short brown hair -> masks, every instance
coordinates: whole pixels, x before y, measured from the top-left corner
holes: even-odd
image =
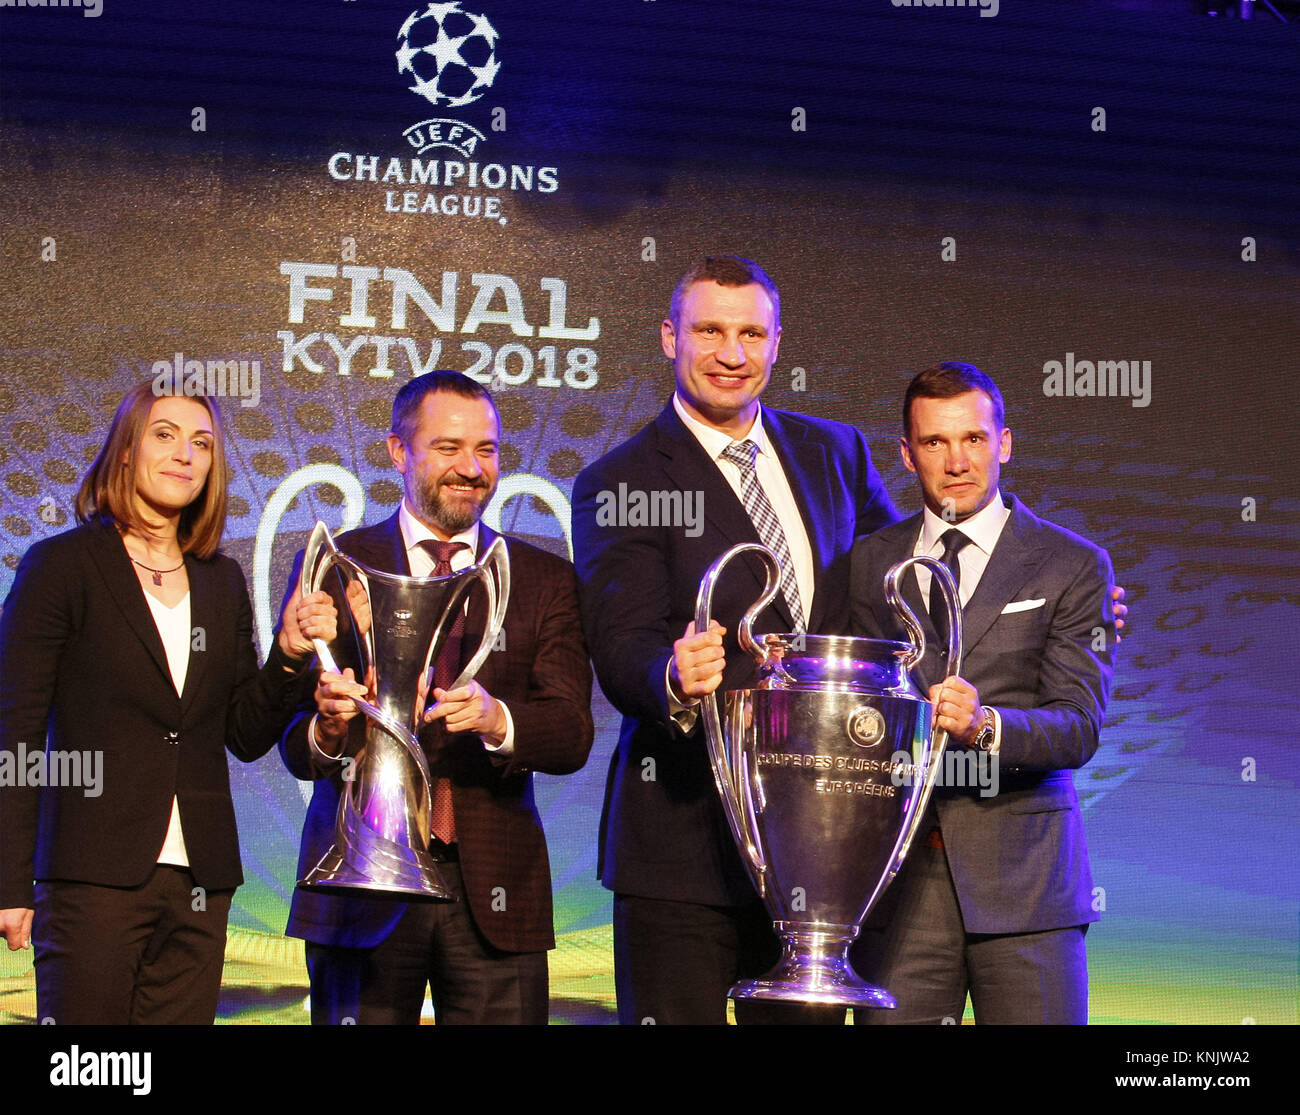
[[[155,391],[153,379],[147,379],[130,390],[119,405],[110,426],[105,443],[83,479],[75,501],[76,518],[82,524],[94,519],[128,528],[144,528],[135,506],[135,464],[153,403],[161,396]],[[222,421],[215,400],[195,394],[194,399],[205,407],[211,419],[213,436],[212,457],[207,479],[198,496],[181,512],[177,538],[182,552],[206,559],[217,551],[224,531],[227,505],[227,469]]]
[[[1001,393],[992,379],[972,364],[956,361],[945,361],[917,373],[907,387],[903,402],[903,433],[910,437],[910,409],[913,398],[952,398],[974,391],[981,391],[989,397],[993,407],[993,417],[998,430],[1005,428],[1005,409]]]
[[[440,369],[413,378],[403,385],[394,400],[392,414],[391,430],[405,445],[410,446],[419,422],[419,412],[425,397],[430,394],[447,393],[466,398],[484,399],[497,417],[497,423],[500,430],[500,415],[490,391],[482,384],[460,372]]]
[[[680,328],[681,305],[690,287],[700,281],[712,281],[722,286],[739,287],[755,284],[760,285],[768,295],[773,307],[775,326],[780,326],[780,296],[777,286],[770,276],[754,261],[731,255],[721,255],[698,259],[678,282],[671,297],[669,318],[675,330]]]

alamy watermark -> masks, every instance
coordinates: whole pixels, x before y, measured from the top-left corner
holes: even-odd
[[[0,0],[0,8],[62,8],[82,8],[84,17],[91,18],[97,18],[102,14],[103,0]]]
[[[603,490],[597,494],[596,522],[598,526],[639,527],[680,527],[687,537],[698,538],[703,532],[702,514],[704,493],[700,491],[664,490],[645,491],[631,488],[625,483],[620,483],[617,491]]]
[[[177,351],[171,361],[158,360],[152,366],[154,396],[175,396],[238,397],[243,407],[257,406],[260,400],[261,364],[259,360],[213,360],[185,359],[184,354]]]
[[[967,789],[978,788],[980,797],[995,797],[999,791],[999,755],[985,751],[949,748],[944,751],[935,783],[936,787]],[[893,753],[890,762],[890,781],[896,786],[920,785],[924,781],[925,768],[915,764],[909,752],[900,750]]]
[[[20,741],[15,750],[0,750],[0,788],[53,787],[67,787],[82,788],[86,798],[98,798],[103,792],[103,751],[70,751],[35,749],[29,750],[25,741]]]
[[[122,1052],[85,1050],[73,1044],[67,1052],[51,1053],[49,1081],[51,1086],[130,1087],[134,1095],[148,1095],[151,1091],[151,1051],[133,1051]]]
[[[981,17],[994,17],[998,15],[1000,7],[1000,0],[891,0],[892,6],[896,8],[979,8]]]
[[[1152,362],[1148,360],[1075,360],[1074,352],[1067,352],[1065,361],[1048,361],[1043,366],[1043,394],[1048,397],[1128,397],[1133,407],[1142,408],[1150,405],[1152,382]]]

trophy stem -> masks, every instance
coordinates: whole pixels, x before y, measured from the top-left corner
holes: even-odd
[[[728,992],[733,1000],[758,1000],[889,1009],[895,1009],[898,1004],[890,992],[863,981],[853,969],[848,958],[849,948],[858,935],[858,926],[776,921],[774,925],[782,940],[782,957],[776,968],[760,979],[738,983]]]

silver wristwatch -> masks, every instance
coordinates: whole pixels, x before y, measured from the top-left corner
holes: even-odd
[[[976,750],[986,752],[990,751],[995,741],[995,719],[991,708],[985,707],[983,711],[983,720],[972,742],[971,747]]]

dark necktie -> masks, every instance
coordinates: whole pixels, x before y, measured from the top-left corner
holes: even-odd
[[[465,624],[464,608],[457,610],[456,616],[434,663],[433,680],[434,687],[446,689],[455,679],[459,672],[460,651]],[[435,772],[431,825],[433,834],[445,844],[453,844],[456,839],[450,779]],[[451,559],[458,552],[469,548],[466,543],[424,539],[418,545],[435,560],[433,575],[437,577],[449,576],[452,572]]]
[[[937,577],[932,576],[931,581],[929,605],[929,614],[934,628],[938,636],[940,653],[944,655],[949,633],[947,608]],[[949,528],[941,537],[944,549],[940,560],[952,573],[955,586],[960,589],[961,579],[958,555],[963,548],[972,541],[969,537],[956,528]]]
[[[721,455],[740,468],[742,503],[761,540],[777,557],[781,572],[780,586],[793,620],[793,634],[802,633],[805,629],[803,610],[790,552],[782,526],[758,479],[756,471],[757,444],[749,439],[742,442],[732,442]]]

